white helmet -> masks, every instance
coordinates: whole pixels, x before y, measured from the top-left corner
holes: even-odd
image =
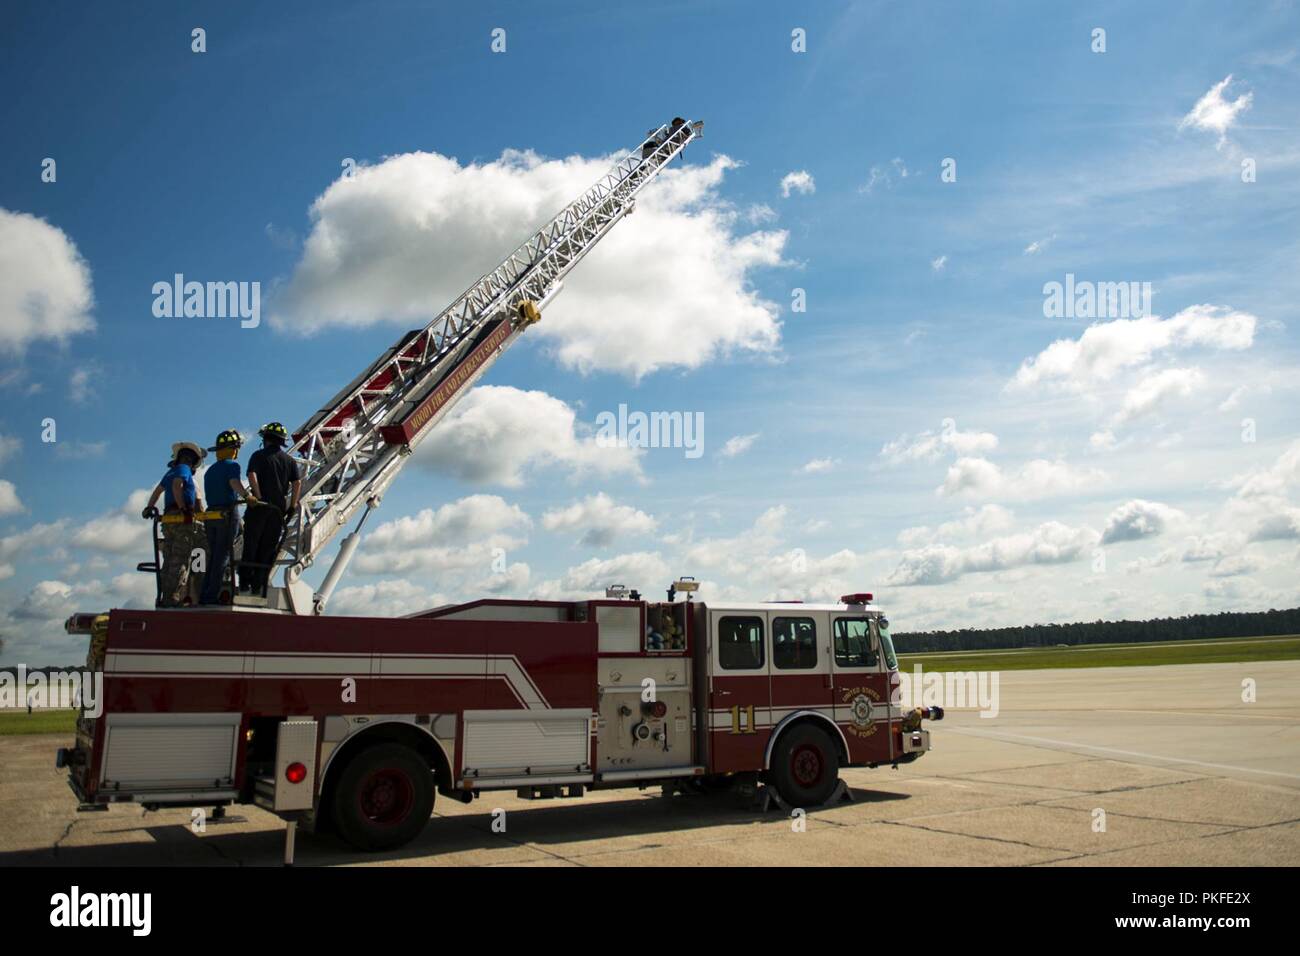
[[[191,442],[184,441],[172,443],[172,458],[175,462],[180,451],[185,450],[191,451],[195,456],[197,462],[201,462],[205,456],[205,451],[198,444]]]

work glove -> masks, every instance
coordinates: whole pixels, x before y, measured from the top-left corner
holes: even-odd
[[[141,513],[142,514],[142,518],[147,520],[159,517],[159,513],[156,507],[150,506],[143,509]]]

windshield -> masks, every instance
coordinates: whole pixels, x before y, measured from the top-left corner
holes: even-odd
[[[897,669],[897,660],[895,651],[889,631],[889,622],[883,616],[875,620],[880,644],[888,669],[893,670]]]

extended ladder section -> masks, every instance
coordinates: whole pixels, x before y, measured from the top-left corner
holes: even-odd
[[[294,433],[291,451],[304,471],[299,513],[290,516],[276,564],[286,565],[285,586],[289,607],[296,613],[319,613],[360,540],[358,530],[349,535],[320,590],[312,595],[298,579],[363,505],[374,508],[410,453],[499,356],[533,323],[560,289],[564,277],[633,206],[637,193],[702,132],[702,123],[677,119],[652,131],[635,152],[624,157],[594,185],[527,240],[493,271],[481,278],[421,330],[408,332]]]

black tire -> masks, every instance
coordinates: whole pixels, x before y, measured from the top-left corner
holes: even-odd
[[[409,747],[392,742],[369,747],[358,754],[344,768],[333,793],[331,814],[339,835],[356,848],[367,851],[391,849],[404,845],[420,834],[430,818],[435,798],[433,773],[423,759]]]
[[[782,733],[774,750],[768,775],[769,781],[783,800],[792,807],[805,809],[823,805],[830,799],[838,783],[839,755],[837,746],[827,733],[810,724],[798,724]]]

